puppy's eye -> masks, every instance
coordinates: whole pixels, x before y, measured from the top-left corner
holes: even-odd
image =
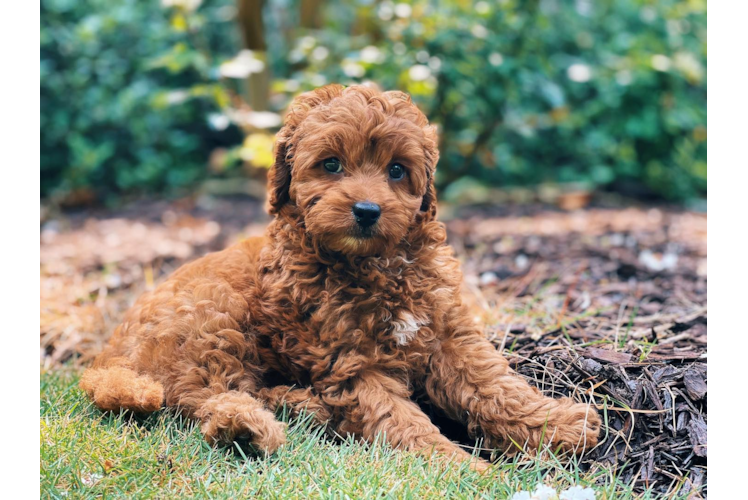
[[[389,171],[389,175],[391,179],[395,180],[399,180],[403,178],[405,174],[405,168],[400,164],[397,163],[390,166]]]
[[[342,173],[343,169],[339,159],[335,158],[328,158],[330,159],[323,160],[322,163],[325,170],[331,173]]]

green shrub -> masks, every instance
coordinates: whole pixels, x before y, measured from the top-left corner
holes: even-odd
[[[468,176],[489,185],[514,186],[551,182],[573,182],[681,201],[706,195],[706,2],[702,0],[530,0],[411,2],[332,0],[325,3],[320,30],[298,28],[298,1],[268,0],[264,15],[272,80],[269,108],[279,112],[296,93],[327,83],[375,80],[381,87],[407,90],[441,130],[440,186]],[[232,113],[229,98],[243,88],[240,81],[219,80],[218,64],[237,54],[239,43],[233,25],[231,0],[204,1],[198,10],[163,8],[158,1],[90,0],[84,4],[63,0],[42,0],[42,194],[89,186],[105,193],[145,189],[156,190],[187,185],[209,174],[206,158],[217,145],[239,146],[242,139],[235,126],[218,133],[206,125],[209,113]],[[219,175],[241,175],[237,169]]]
[[[706,1],[659,0],[537,1],[506,0],[498,2],[438,2],[415,1],[410,9],[384,1],[373,11],[379,19],[377,37],[346,37],[343,43],[333,31],[320,32],[316,41],[305,40],[302,51],[310,65],[294,78],[307,81],[315,75],[328,75],[327,80],[372,79],[387,88],[407,89],[441,128],[440,184],[444,185],[466,175],[494,185],[524,185],[545,182],[577,182],[654,194],[673,201],[706,195]],[[318,62],[314,58],[316,46],[330,47],[331,55]],[[340,23],[356,18],[355,9],[337,14]]]
[[[187,45],[185,32],[174,28],[168,14],[157,1],[149,0],[42,0],[41,59],[41,196],[81,189],[92,190],[101,197],[114,193],[141,190],[159,191],[169,187],[189,185],[205,174],[206,157],[210,149],[225,141],[237,142],[241,134],[226,137],[212,132],[206,122],[206,114],[215,108],[215,99],[225,91],[208,77],[213,62]],[[204,27],[231,33],[233,26],[230,19],[217,26]],[[219,47],[228,53],[237,43],[228,36]]]

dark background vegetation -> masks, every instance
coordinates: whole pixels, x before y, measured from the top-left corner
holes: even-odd
[[[406,90],[440,128],[442,157],[438,180],[444,199],[489,198],[495,187],[531,186],[535,194],[554,188],[609,191],[657,200],[692,203],[706,196],[706,2],[702,0],[511,0],[475,2],[458,1],[298,0],[41,0],[41,197],[61,204],[110,203],[133,194],[180,195],[207,181],[241,190],[235,178],[261,180],[270,161],[270,150],[280,115],[295,94],[327,83],[373,81],[383,88]]]

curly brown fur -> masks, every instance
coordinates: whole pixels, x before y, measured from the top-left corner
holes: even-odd
[[[164,403],[200,420],[207,439],[216,443],[246,436],[261,449],[271,452],[284,442],[284,428],[269,411],[287,403],[293,412],[310,410],[340,434],[352,434],[371,442],[381,432],[393,446],[470,461],[471,456],[443,436],[412,400],[415,393],[426,396],[451,417],[465,423],[472,435],[482,435],[493,445],[510,451],[514,443],[535,448],[544,442],[577,453],[596,444],[601,422],[595,410],[567,399],[549,399],[516,375],[471,319],[460,297],[461,271],[446,242],[445,227],[437,221],[433,181],[438,155],[435,131],[406,94],[357,86],[348,88],[332,85],[299,96],[290,108],[276,144],[276,161],[269,175],[269,211],[275,216],[264,238],[250,239],[182,267],[166,282],[140,298],[80,384],[101,409],[126,408],[147,413]],[[351,206],[364,200],[381,206],[381,218],[364,233],[358,225]],[[329,173],[320,163],[329,158],[339,158],[343,173]],[[387,175],[393,162],[405,166],[406,175],[397,181]]]

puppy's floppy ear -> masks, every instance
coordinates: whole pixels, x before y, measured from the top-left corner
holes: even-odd
[[[428,124],[428,119],[412,102],[411,97],[406,93],[399,91],[388,91],[383,94],[390,102],[394,102],[396,107],[401,107],[404,116],[408,116],[412,121],[423,128],[425,136],[424,150],[426,159],[426,166],[425,164],[427,178],[426,189],[422,199],[422,203],[420,208],[421,216],[420,220],[424,221],[433,220],[436,216],[436,210],[437,204],[434,180],[439,156],[437,127]]]
[[[422,204],[420,210],[426,215],[425,219],[431,220],[436,217],[436,210],[437,202],[434,181],[436,166],[439,160],[438,141],[438,134],[435,126],[427,126],[425,130],[427,139],[426,152],[427,185],[425,194],[422,199]]]
[[[336,84],[332,84],[298,95],[290,105],[285,118],[285,124],[277,134],[274,150],[275,161],[268,174],[268,212],[273,215],[278,213],[281,207],[289,201],[289,190],[291,182],[293,159],[295,147],[294,140],[295,132],[310,110],[319,105],[328,102],[342,94],[344,86]]]

